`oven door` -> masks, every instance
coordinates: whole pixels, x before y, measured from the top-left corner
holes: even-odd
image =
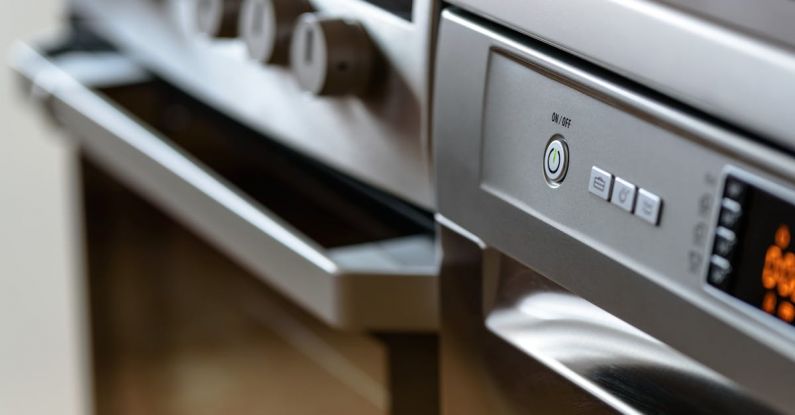
[[[95,402],[99,413],[258,413],[307,412],[437,414],[437,265],[433,218],[428,212],[361,183],[258,134],[158,78],[78,26],[72,34],[35,47],[20,43],[13,51],[13,65],[26,92],[80,148],[87,270]]]
[[[582,298],[571,293],[537,272],[509,256],[490,248],[454,223],[440,216],[442,245],[445,251],[440,284],[442,294],[441,363],[442,406],[444,414],[599,414],[603,413],[672,414],[766,414],[774,412],[750,398],[729,380]]]
[[[25,87],[61,127],[77,141],[85,155],[251,270],[254,274],[332,327],[347,330],[392,331],[434,331],[436,324],[436,263],[431,216],[393,197],[383,194],[303,157],[230,120],[150,74],[120,54],[99,43],[79,39],[43,52],[22,43],[15,48],[13,65],[25,82]]]

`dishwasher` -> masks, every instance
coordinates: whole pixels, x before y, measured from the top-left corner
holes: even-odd
[[[790,413],[794,401],[791,389],[795,359],[790,266],[795,187],[793,142],[768,141],[570,53],[582,37],[539,39],[524,32],[555,31],[549,24],[518,26],[516,21],[539,19],[538,14],[499,14],[525,3],[461,1],[461,7],[444,10],[439,35],[433,133],[439,236],[444,254],[440,280],[441,305],[440,364],[442,414],[600,413],[737,414]],[[566,51],[549,44],[554,41],[573,41]]]

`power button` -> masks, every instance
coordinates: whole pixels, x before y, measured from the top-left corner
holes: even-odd
[[[547,145],[544,156],[544,174],[549,184],[555,186],[564,180],[567,172],[568,164],[568,148],[562,136],[554,136]]]

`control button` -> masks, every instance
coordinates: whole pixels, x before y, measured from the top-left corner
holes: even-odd
[[[724,196],[739,202],[742,202],[745,196],[747,189],[747,185],[744,183],[734,178],[730,177],[726,179],[726,182],[724,188]]]
[[[728,198],[724,198],[721,203],[721,209],[719,215],[719,225],[728,229],[735,229],[742,216],[742,206],[736,201]]]
[[[567,172],[568,156],[568,149],[566,144],[560,136],[556,136],[557,138],[552,139],[548,144],[544,156],[544,174],[548,181],[552,184],[560,183],[564,180]]]
[[[239,31],[245,42],[250,57],[256,61],[270,64],[287,65],[289,61],[289,51],[294,25],[300,15],[311,11],[311,7],[306,0],[244,0],[241,13]]]
[[[624,210],[631,213],[635,205],[636,194],[637,192],[637,187],[633,184],[619,177],[616,177],[614,183],[610,202]]]
[[[729,261],[719,256],[713,255],[710,262],[710,268],[708,274],[708,280],[710,284],[722,289],[726,289],[730,279],[732,268]]]
[[[212,37],[225,38],[233,38],[238,36],[238,23],[241,4],[242,0],[197,0],[195,3],[195,16],[196,28],[199,33]]]
[[[364,93],[370,85],[377,61],[377,51],[364,27],[356,22],[339,18],[325,17],[310,12],[301,16],[294,30],[290,51],[291,66],[298,82],[302,88],[317,95],[340,95]]]
[[[610,194],[613,184],[613,175],[595,166],[592,166],[588,187],[589,192],[601,198],[606,201],[609,200]]]
[[[662,204],[662,201],[660,197],[644,189],[640,189],[638,193],[637,201],[635,209],[635,215],[651,224],[656,226],[659,222]]]
[[[719,227],[716,232],[713,253],[727,259],[731,258],[733,255],[736,242],[736,237],[734,232],[728,229],[721,227]]]

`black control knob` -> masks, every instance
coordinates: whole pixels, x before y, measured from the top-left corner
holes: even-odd
[[[246,44],[249,55],[252,59],[263,63],[285,65],[289,63],[289,56],[290,44],[296,22],[301,15],[311,11],[311,7],[306,0],[244,0],[240,18],[239,31]]]
[[[299,20],[294,31],[291,47],[291,66],[300,85],[306,90],[319,95],[339,95],[363,93],[369,87],[376,62],[376,50],[364,27],[357,22],[338,18],[325,17],[315,14],[303,14]]]
[[[195,0],[195,20],[197,31],[210,37],[225,38],[233,38],[238,36],[238,24],[242,0]]]

